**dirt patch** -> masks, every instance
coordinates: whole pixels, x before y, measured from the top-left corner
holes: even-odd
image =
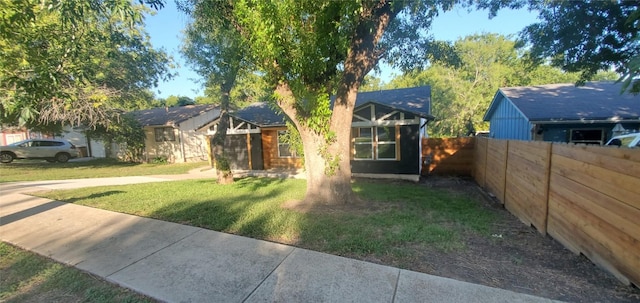
[[[486,209],[494,213],[496,219],[491,228],[491,236],[480,235],[468,231],[462,236],[466,249],[450,252],[428,247],[403,247],[414,256],[408,263],[405,259],[400,262],[392,256],[347,256],[371,262],[404,268],[411,270],[478,284],[570,302],[640,302],[640,289],[624,285],[611,274],[600,268],[583,256],[574,254],[549,236],[542,235],[533,228],[525,225],[509,212],[497,201],[481,190],[473,180],[456,178],[429,177],[416,185],[447,190],[472,197]],[[355,205],[353,211],[362,211],[361,205]],[[317,209],[313,211],[330,211],[330,209]],[[341,206],[340,211],[345,211],[347,206]]]

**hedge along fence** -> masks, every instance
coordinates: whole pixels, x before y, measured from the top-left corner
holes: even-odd
[[[477,138],[475,154],[474,175],[476,181],[499,199],[509,211],[526,223],[534,226],[543,234],[547,233],[575,253],[582,253],[595,263],[608,270],[624,283],[640,285],[640,150],[593,146],[581,146],[543,142],[512,141]]]
[[[462,137],[460,138],[424,138],[422,141],[422,174],[450,175],[471,176],[473,168],[475,137]]]

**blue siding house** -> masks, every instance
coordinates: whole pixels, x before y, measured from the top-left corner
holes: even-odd
[[[640,128],[640,96],[629,94],[621,94],[620,85],[613,82],[590,82],[578,87],[573,84],[556,84],[536,86],[499,88],[484,116],[484,121],[490,121],[489,137],[500,139],[531,140],[591,144],[602,144],[614,135],[632,132],[638,132]]]

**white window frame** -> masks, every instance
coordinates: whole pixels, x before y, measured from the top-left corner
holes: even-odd
[[[293,150],[291,150],[291,147],[289,143],[281,142],[280,138],[281,134],[286,135],[288,131],[286,130],[278,130],[276,131],[277,143],[278,157],[281,158],[297,158],[296,152]],[[288,155],[283,155],[280,153],[285,146],[287,151],[288,150],[290,154]]]
[[[155,141],[158,142],[171,142],[176,141],[174,128],[170,127],[157,127],[155,128],[154,129],[154,133]],[[159,134],[159,130],[163,131],[161,136],[159,136]]]
[[[355,127],[355,128],[357,132],[357,137],[352,138],[353,148],[353,159],[356,160],[374,160],[375,158],[375,147],[374,149],[375,141],[375,132],[374,134],[375,128],[373,127]],[[371,148],[371,153],[369,158],[360,158],[356,157],[357,153],[356,152],[356,145],[369,145]],[[370,135],[371,133],[370,140],[366,142],[358,142],[357,138],[367,138],[365,137],[360,137],[361,129],[369,129]]]
[[[388,161],[394,161],[398,159],[397,150],[397,141],[398,131],[396,127],[394,126],[382,126],[378,127],[374,127],[375,131],[376,131],[375,136],[375,153],[376,155],[375,160]],[[379,150],[379,145],[393,145],[394,157],[392,158],[384,158],[380,157]],[[393,130],[393,132],[392,137],[393,141],[380,141],[379,139],[379,135],[378,130],[381,128],[389,128]]]
[[[371,133],[371,141],[367,142],[358,142],[355,138],[364,138],[355,136],[352,138],[353,156],[353,160],[364,161],[368,160],[371,161],[398,161],[398,128],[392,125],[388,126],[381,126],[359,127],[353,127],[356,131],[352,132],[359,136],[361,129],[369,129]],[[371,145],[371,158],[360,158],[356,157],[356,145]],[[379,145],[393,145],[394,154],[394,158],[381,158],[379,154]],[[379,137],[378,132],[379,128],[388,128],[393,129],[393,141],[379,141]]]

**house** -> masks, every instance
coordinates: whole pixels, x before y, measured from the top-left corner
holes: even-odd
[[[0,126],[0,146],[4,146],[20,141],[25,140],[30,138],[30,134],[27,130],[23,128],[15,127]]]
[[[422,87],[358,93],[352,121],[351,163],[353,176],[401,175],[410,179],[419,179],[421,166],[421,139],[426,136],[426,124],[435,118],[430,114],[430,86]],[[229,155],[233,155],[231,161],[232,169],[266,170],[275,169],[300,169],[303,165],[302,161],[282,138],[287,135],[286,120],[283,114],[279,114],[264,103],[257,103],[230,114],[230,123],[225,144]],[[215,124],[205,126],[211,136],[216,130]]]
[[[629,94],[621,94],[621,85],[613,82],[589,82],[582,86],[576,86],[572,84],[556,84],[536,86],[499,88],[484,116],[484,121],[490,121],[489,137],[500,139],[530,140],[592,144],[602,144],[615,135],[627,132],[637,132],[640,128],[640,96]]]
[[[202,132],[203,126],[219,118],[220,110],[216,105],[210,104],[203,105],[190,105],[178,107],[163,107],[131,112],[131,114],[143,127],[146,135],[145,146],[145,156],[147,161],[158,159],[165,159],[170,163],[181,162],[203,161],[208,159],[208,142],[206,136],[206,131]]]

